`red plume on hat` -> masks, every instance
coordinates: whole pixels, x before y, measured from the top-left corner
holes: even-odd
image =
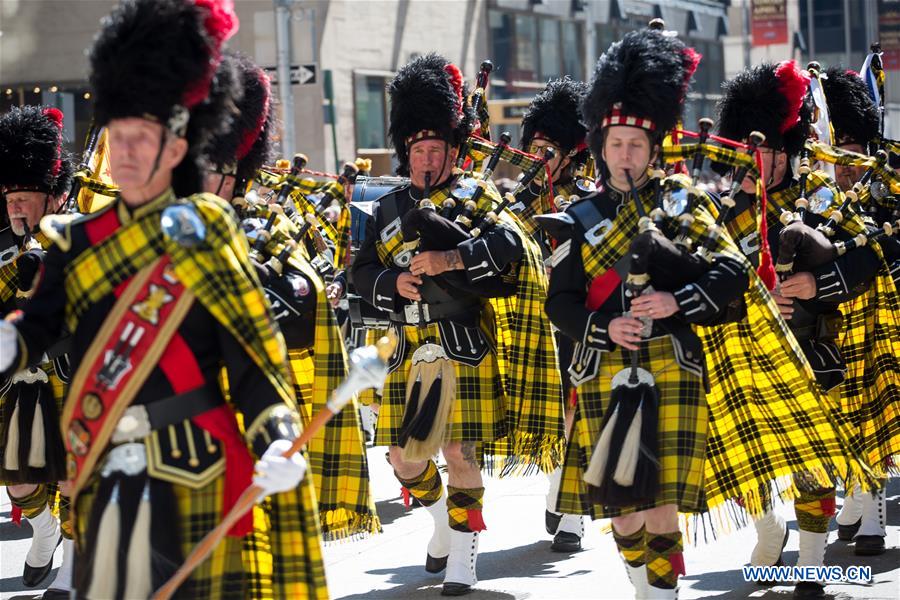
[[[196,6],[207,11],[202,24],[209,39],[210,45],[210,58],[207,72],[203,77],[191,83],[185,91],[183,98],[183,103],[186,108],[190,109],[200,103],[208,96],[210,83],[221,60],[221,50],[224,42],[236,32],[238,27],[238,19],[235,13],[232,0],[193,0]]]
[[[775,71],[775,75],[779,82],[779,92],[786,98],[788,111],[779,128],[780,132],[784,133],[799,124],[801,120],[800,111],[809,88],[810,76],[805,71],[801,71],[794,60],[780,62]]]
[[[454,63],[449,63],[445,66],[445,70],[449,76],[450,82],[451,85],[458,98],[457,112],[462,115],[463,111],[463,90],[464,78],[459,68]]]
[[[56,127],[59,132],[56,151],[57,158],[51,167],[51,173],[53,177],[56,177],[59,173],[61,166],[62,140],[63,121],[64,119],[63,113],[58,109],[54,107],[50,107],[43,110],[44,116]]]

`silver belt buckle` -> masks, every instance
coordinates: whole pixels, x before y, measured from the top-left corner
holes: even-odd
[[[404,313],[406,324],[419,324],[424,317],[425,322],[429,320],[429,312],[428,305],[420,303],[418,304],[411,304],[404,307]]]
[[[149,415],[145,406],[141,405],[129,406],[119,420],[111,436],[111,443],[118,444],[133,442],[149,436],[152,430],[149,419]]]
[[[107,455],[100,473],[101,477],[105,478],[117,473],[122,473],[128,476],[134,476],[146,470],[147,466],[146,450],[144,444],[140,443],[127,443],[122,445],[113,447]]]

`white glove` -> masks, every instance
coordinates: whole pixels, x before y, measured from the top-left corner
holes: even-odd
[[[285,458],[281,455],[290,449],[292,442],[288,440],[280,439],[271,443],[255,466],[256,473],[253,478],[253,484],[263,489],[258,499],[274,494],[287,491],[296,488],[304,477],[307,467],[306,459],[297,451],[289,458]]]
[[[0,372],[5,371],[12,366],[18,354],[18,336],[16,327],[13,324],[0,319]]]

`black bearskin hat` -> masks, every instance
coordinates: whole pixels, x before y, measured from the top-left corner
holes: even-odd
[[[239,113],[228,130],[217,135],[210,143],[207,157],[211,167],[223,173],[235,175],[238,179],[249,180],[271,158],[275,116],[275,112],[272,108],[271,91],[269,78],[265,71],[244,55],[228,51],[224,56],[220,69],[232,69],[236,71],[243,94],[236,104]]]
[[[627,33],[620,41],[612,44],[597,61],[589,90],[581,105],[582,117],[588,132],[588,141],[595,157],[599,159],[602,150],[603,130],[610,125],[626,125],[643,128],[658,140],[668,131],[675,127],[682,115],[684,101],[693,75],[702,56],[675,37],[654,29],[647,28]]]
[[[856,72],[846,70],[839,67],[829,67],[821,80],[826,99],[830,119],[834,132],[835,144],[857,143],[865,147],[879,135],[880,121],[878,109],[871,97],[865,83]]]
[[[233,99],[239,96],[233,71],[219,68],[222,44],[237,30],[237,19],[230,0],[123,0],[105,20],[90,52],[91,73],[90,80],[93,91],[95,125],[102,126],[117,118],[140,117],[159,122],[175,134],[186,138],[189,144],[188,154],[174,171],[173,184],[176,194],[183,196],[201,191],[203,179],[202,156],[211,137],[229,126],[235,111]]]
[[[573,80],[567,76],[563,78],[550,81],[542,92],[533,99],[522,121],[522,131],[521,148],[526,150],[535,137],[542,137],[559,145],[564,154],[576,151],[577,155],[587,150],[585,143],[586,132],[581,120],[581,102],[587,91],[587,83]]]
[[[766,136],[765,146],[795,156],[799,154],[808,136],[812,119],[812,110],[808,97],[809,75],[798,68],[794,61],[785,61],[778,64],[764,63],[745,70],[723,85],[724,97],[717,103],[719,135],[736,140],[744,140],[753,131],[759,131]]]
[[[74,170],[72,159],[63,147],[63,113],[57,109],[37,106],[26,106],[21,108],[15,107],[0,117],[0,190],[4,193],[14,191],[36,191],[60,197],[69,190]]]
[[[399,163],[397,171],[402,175],[408,175],[409,146],[416,141],[427,139],[442,139],[452,147],[458,146],[467,136],[475,119],[472,109],[466,105],[467,87],[458,68],[443,57],[433,53],[412,60],[402,68],[388,86],[391,106],[389,134]]]

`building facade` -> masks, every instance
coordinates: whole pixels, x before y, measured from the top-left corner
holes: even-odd
[[[527,104],[549,79],[566,75],[588,79],[598,56],[617,38],[657,17],[703,55],[686,114],[686,126],[692,129],[698,117],[713,116],[722,81],[749,63],[793,57],[805,62],[811,54],[824,65],[847,61],[858,70],[870,42],[877,36],[877,0],[785,0],[790,38],[787,44],[752,47],[749,0],[234,0],[242,26],[231,44],[267,68],[275,79],[272,93],[278,101],[280,81],[276,77],[276,4],[291,7],[290,33],[292,49],[295,149],[309,155],[311,168],[336,172],[342,162],[360,155],[373,158],[375,174],[391,171],[391,154],[386,132],[389,110],[385,87],[399,67],[419,54],[435,50],[460,66],[471,83],[484,59],[494,62],[489,95],[494,128],[509,130],[518,141],[518,123]],[[40,103],[57,105],[68,115],[66,132],[73,150],[79,152],[90,121],[90,91],[87,85],[87,51],[104,15],[115,5],[114,0],[0,0],[0,111],[13,104]],[[900,77],[888,72],[888,99],[900,99]],[[852,23],[845,37],[841,22]]]

